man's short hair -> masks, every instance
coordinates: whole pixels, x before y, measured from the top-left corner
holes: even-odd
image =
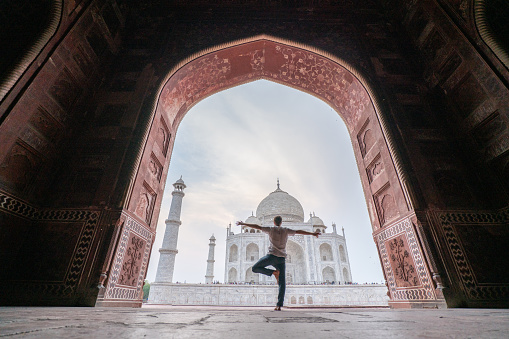
[[[278,216],[274,217],[274,223],[278,226],[280,226],[282,222],[282,218],[281,216]]]

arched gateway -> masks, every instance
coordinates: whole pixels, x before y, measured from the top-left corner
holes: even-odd
[[[321,98],[339,114],[348,127],[371,220],[373,234],[389,290],[391,307],[431,307],[444,305],[443,293],[449,307],[501,307],[509,305],[509,275],[507,270],[509,173],[509,69],[490,48],[499,48],[478,35],[485,20],[464,8],[478,10],[477,1],[469,0],[460,5],[441,1],[296,1],[289,7],[280,1],[150,1],[136,2],[119,0],[51,1],[39,8],[26,0],[17,1],[4,27],[10,38],[4,49],[13,51],[11,60],[20,64],[4,63],[0,78],[0,252],[2,260],[0,305],[83,305],[140,306],[142,287],[151,250],[175,134],[184,114],[198,101],[221,90],[257,79],[268,79]],[[18,28],[42,16],[47,17],[32,26],[33,30],[12,49]],[[287,37],[290,41],[264,36],[241,40],[261,32]],[[499,24],[504,16],[489,17],[486,23]],[[229,40],[235,42],[208,49]],[[323,53],[312,45],[333,54]]]
[[[435,304],[444,301],[433,286],[430,270],[425,263],[423,252],[412,222],[414,215],[404,173],[400,167],[397,154],[391,146],[391,137],[384,127],[384,114],[377,103],[376,95],[364,78],[344,61],[310,47],[266,36],[259,36],[210,49],[190,57],[175,68],[162,83],[146,135],[145,144],[140,149],[139,168],[129,200],[129,210],[138,218],[150,224],[157,204],[161,201],[155,192],[161,192],[169,164],[174,136],[181,121],[191,107],[204,98],[225,89],[260,79],[274,81],[308,93],[326,102],[340,115],[347,126],[352,142],[367,202],[374,235],[382,260],[384,272],[387,278],[392,303],[403,303],[414,302]],[[124,270],[112,271],[108,278],[104,293],[99,300],[100,304],[114,303],[116,299],[129,299],[140,285],[147,265],[146,261],[138,263],[141,267],[137,286],[128,287],[118,282],[126,274]],[[123,252],[130,249],[130,243],[121,242],[112,265],[123,268],[127,259]],[[139,238],[146,244],[144,256],[148,256],[149,240],[124,228],[122,237],[126,239]],[[397,250],[409,253],[403,263],[390,259]],[[163,172],[159,182],[152,179]],[[390,246],[393,242],[398,244],[397,249]],[[127,214],[125,223],[132,219]],[[402,264],[405,271],[399,272]],[[141,223],[136,227],[143,227]]]

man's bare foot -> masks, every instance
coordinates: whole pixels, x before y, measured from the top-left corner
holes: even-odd
[[[280,272],[279,270],[275,270],[273,273],[274,277],[275,276],[277,283],[279,283],[279,278]]]
[[[280,306],[276,306],[274,310],[277,311],[281,311],[281,307]]]

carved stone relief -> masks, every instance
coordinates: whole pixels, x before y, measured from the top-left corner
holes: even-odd
[[[50,145],[46,139],[44,138],[30,126],[24,129],[20,135],[20,139],[25,143],[35,150],[41,154],[48,154],[50,151]]]
[[[138,300],[143,284],[143,280],[146,270],[152,242],[154,235],[146,226],[139,222],[129,215],[125,214],[125,224],[115,256],[113,265],[107,283],[105,295],[105,300],[113,299]]]
[[[168,128],[163,118],[161,118],[160,122],[160,126],[157,133],[156,141],[158,145],[159,145],[164,156],[166,156],[168,150],[170,138],[170,133]]]
[[[0,178],[4,184],[17,190],[22,191],[27,188],[36,173],[36,171],[41,162],[40,158],[32,151],[20,143],[18,141],[12,148],[8,155],[5,157],[4,162],[0,164]]]
[[[145,182],[138,197],[136,207],[134,213],[141,219],[148,223],[149,223],[152,215],[152,211],[154,206],[156,193],[155,193],[146,182]]]
[[[393,196],[389,194],[385,194],[380,198],[379,199],[380,207],[382,215],[381,216],[384,224],[400,215]]]
[[[388,248],[390,262],[394,275],[397,287],[409,287],[419,285],[417,274],[413,260],[403,235],[397,237],[386,243],[386,248]]]
[[[75,62],[78,66],[79,68],[85,76],[89,75],[92,71],[93,66],[91,62],[90,58],[81,44],[79,44],[73,55],[73,58]]]
[[[447,204],[451,206],[463,206],[468,205],[471,200],[471,194],[468,189],[468,185],[462,178],[459,172],[455,170],[443,170],[441,171],[437,171],[434,175],[435,183],[441,196],[445,199]]]
[[[446,41],[442,36],[437,30],[433,30],[429,35],[422,48],[423,52],[427,55],[430,60],[433,61],[443,53],[443,49],[446,45]]]
[[[495,112],[482,122],[473,132],[474,137],[478,143],[480,148],[484,148],[489,141],[496,138],[500,134],[507,129],[507,126],[503,120],[498,112]]]
[[[149,172],[151,179],[151,187],[158,187],[161,177],[163,168],[162,164],[158,161],[157,157],[152,153],[151,156],[148,166]]]
[[[425,264],[425,260],[416,236],[415,231],[409,218],[406,218],[394,224],[389,225],[374,236],[378,245],[391,296],[391,300],[395,301],[402,300],[436,300],[437,298],[430,274]]]
[[[108,44],[104,37],[104,36],[96,31],[92,31],[87,35],[86,39],[95,54],[99,59],[108,46]]]
[[[369,119],[368,119],[362,128],[357,137],[361,152],[362,156],[365,156],[373,146],[375,142],[374,134],[370,127],[370,123]]]
[[[354,128],[364,112],[373,108],[366,90],[357,78],[342,66],[316,53],[272,41],[261,39],[202,56],[196,59],[192,63],[178,71],[168,79],[160,95],[158,110],[173,122],[175,118],[180,119],[188,108],[202,98],[233,85],[261,78],[283,83],[322,98],[338,110],[344,117],[350,131]]]
[[[420,9],[417,9],[411,21],[412,25],[411,28],[411,32],[414,37],[414,38],[418,38],[422,33],[428,24],[430,20],[428,16],[425,11],[419,8]]]
[[[64,68],[53,85],[49,90],[49,95],[54,98],[59,105],[65,110],[69,110],[74,104],[77,99],[81,94],[82,90],[78,85],[78,83],[68,69]]]
[[[384,165],[381,159],[380,155],[378,155],[372,163],[366,168],[368,179],[370,183],[378,177],[384,170]]]
[[[127,245],[127,249],[125,255],[124,260],[122,264],[122,269],[118,281],[120,285],[124,285],[133,287],[137,286],[143,255],[144,249],[145,249],[146,241],[135,235],[136,234],[131,233],[130,238]]]
[[[379,221],[381,226],[383,226],[389,221],[399,216],[399,211],[393,196],[390,193],[390,187],[387,182],[374,196],[374,198]]]
[[[469,115],[481,104],[487,99],[487,96],[483,89],[481,85],[473,74],[468,73],[453,90],[453,92],[451,96],[456,104],[459,110],[460,115],[465,118]]]
[[[62,137],[62,133],[61,131],[62,125],[55,120],[43,107],[39,107],[36,113],[32,116],[30,120],[30,124],[37,130],[46,138],[53,143],[58,143]]]
[[[461,57],[455,52],[453,52],[451,56],[447,59],[443,66],[440,69],[439,73],[440,83],[443,83],[447,81],[454,73],[458,68],[461,65],[462,61]]]

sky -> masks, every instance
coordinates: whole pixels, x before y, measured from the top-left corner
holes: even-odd
[[[344,228],[353,282],[383,282],[381,265],[371,233],[370,221],[350,138],[343,120],[330,106],[309,94],[266,80],[259,80],[220,92],[201,101],[191,108],[178,128],[158,222],[156,239],[153,247],[146,280],[153,282],[155,278],[161,245],[171,201],[172,184],[182,176],[186,186],[182,209],[173,282],[204,283],[210,238],[212,234],[216,237],[214,279],[224,283],[226,243],[226,228],[230,222],[234,232],[238,233],[237,220],[246,220],[268,194],[275,190],[278,177],[282,189],[297,199],[304,208],[306,222],[312,212],[322,219],[331,233],[333,221],[337,225],[338,233]]]

